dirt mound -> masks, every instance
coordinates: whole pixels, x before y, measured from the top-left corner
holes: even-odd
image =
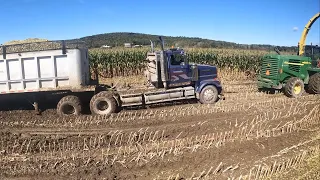
[[[4,43],[4,45],[8,45],[6,48],[6,53],[11,53],[24,52],[33,51],[52,50],[59,49],[61,46],[61,44],[57,42],[51,42],[50,40],[37,38],[27,38],[29,39],[21,40],[15,40]],[[0,54],[2,54],[2,47],[0,47]]]
[[[29,39],[21,40],[15,40],[9,41],[4,43],[4,45],[8,45],[21,44],[27,43],[40,42],[45,42],[50,40],[38,38],[27,38]]]

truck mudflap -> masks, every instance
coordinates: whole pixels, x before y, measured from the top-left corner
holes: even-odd
[[[218,94],[219,99],[224,100],[225,100],[224,90],[222,89],[219,95]]]

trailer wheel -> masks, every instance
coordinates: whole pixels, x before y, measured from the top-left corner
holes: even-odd
[[[199,98],[200,103],[205,104],[212,104],[216,102],[218,98],[218,91],[216,87],[212,85],[207,85],[209,86],[204,87],[200,93]]]
[[[302,95],[302,94],[304,90],[304,83],[301,79],[296,77],[291,77],[293,78],[290,78],[287,82],[285,86],[285,92],[284,90],[285,95],[292,98],[296,98]]]
[[[320,94],[320,73],[315,73],[317,74],[312,75],[310,78],[308,85],[308,90],[311,92],[309,93],[316,94]]]
[[[80,115],[82,110],[82,105],[79,97],[71,95],[69,95],[64,97],[58,102],[57,107],[57,113],[62,116],[75,115]]]
[[[109,115],[116,112],[117,108],[117,103],[112,93],[105,91],[103,91],[99,93],[95,95],[94,95],[90,101],[90,109],[92,113],[92,114],[101,115]]]

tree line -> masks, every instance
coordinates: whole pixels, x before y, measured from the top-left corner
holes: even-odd
[[[89,48],[98,48],[104,45],[108,45],[114,47],[124,47],[124,43],[130,43],[134,45],[150,46],[150,40],[152,40],[157,48],[160,46],[159,38],[158,40],[159,35],[156,35],[137,33],[119,32],[117,33],[112,33],[100,34],[89,36],[83,37],[75,40],[84,41]],[[176,37],[170,36],[162,36],[165,41],[165,46],[168,47],[174,46],[184,48],[230,48],[243,49],[266,50],[274,50],[274,45],[256,44],[240,44],[232,42],[223,41],[219,41],[195,37],[191,37],[177,36]],[[295,46],[279,46],[278,49],[285,52],[295,52],[299,49]]]

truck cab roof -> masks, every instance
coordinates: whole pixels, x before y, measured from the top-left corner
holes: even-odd
[[[174,48],[176,49],[171,49],[165,50],[165,53],[168,54],[180,54],[184,55],[185,53],[186,52],[182,49],[180,49]]]

